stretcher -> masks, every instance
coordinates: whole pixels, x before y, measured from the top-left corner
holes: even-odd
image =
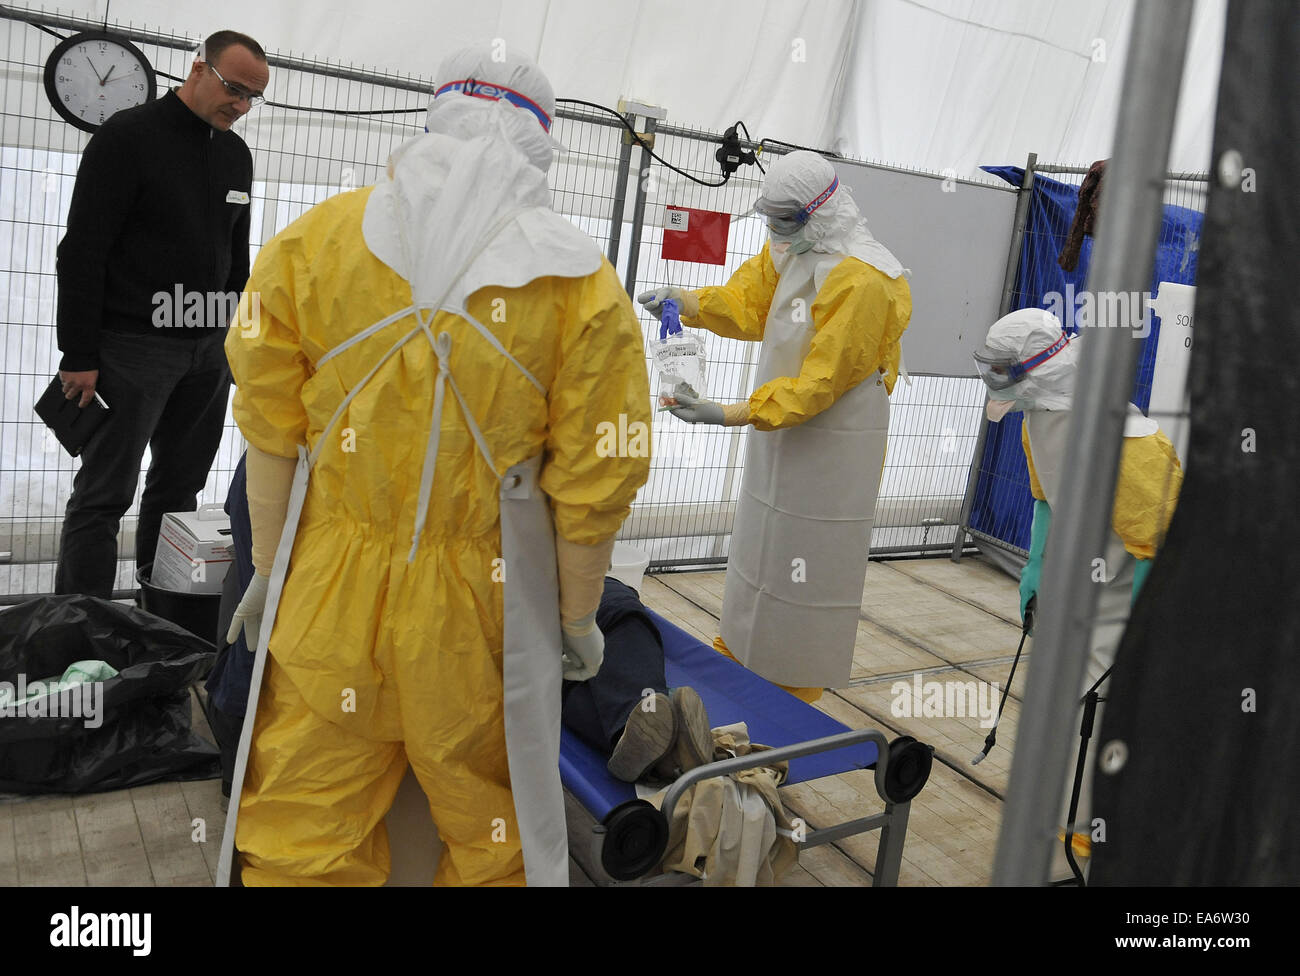
[[[636,787],[608,775],[605,757],[565,730],[562,738],[559,770],[565,787],[570,854],[597,883],[681,884],[693,880],[683,875],[654,873],[665,851],[672,811],[683,793],[700,780],[782,760],[789,760],[787,786],[857,769],[874,769],[875,787],[884,804],[884,812],[806,831],[800,847],[811,847],[870,830],[881,830],[873,886],[897,885],[911,800],[922,790],[931,769],[933,748],[904,736],[890,742],[879,730],[852,730],[720,654],[654,612],[647,610],[663,638],[666,677],[669,687],[689,685],[699,693],[714,727],[745,721],[751,741],[774,747],[768,752],[720,761],[689,771],[670,786],[659,809],[637,795]]]

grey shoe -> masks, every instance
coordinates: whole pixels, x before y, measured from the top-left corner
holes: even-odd
[[[714,745],[710,724],[705,707],[697,692],[692,688],[683,686],[673,690],[671,700],[676,719],[677,732],[673,749],[656,765],[655,772],[665,779],[675,779],[682,774],[712,761]]]
[[[646,709],[644,700],[634,708],[625,725],[624,730],[607,764],[608,772],[617,779],[627,782],[635,782],[672,751],[677,735],[678,725],[672,701],[664,693],[656,693],[651,700],[651,707]]]

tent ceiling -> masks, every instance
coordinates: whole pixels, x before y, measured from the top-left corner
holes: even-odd
[[[771,137],[920,169],[971,176],[985,163],[1021,162],[1033,150],[1045,161],[1084,163],[1109,154],[1134,0],[757,0],[741,4],[725,0],[483,0],[468,4],[443,0],[304,1],[226,0],[217,16],[207,0],[111,0],[108,19],[197,38],[225,27],[246,31],[272,51],[430,77],[445,54],[466,44],[501,38],[540,61],[559,94],[613,105],[621,94],[666,107],[671,122],[719,130],[742,118],[755,138]],[[1226,0],[1198,0],[1170,166],[1177,171],[1207,169]],[[61,0],[59,12],[103,20],[106,0]]]

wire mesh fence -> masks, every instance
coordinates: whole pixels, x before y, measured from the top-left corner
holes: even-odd
[[[3,19],[0,23],[7,80],[0,123],[0,165],[5,173],[0,198],[0,295],[4,295],[4,391],[0,406],[0,551],[11,554],[0,575],[0,592],[12,596],[52,591],[60,521],[80,462],[68,458],[31,409],[60,362],[55,330],[56,250],[64,230],[79,160],[89,135],[62,122],[50,106],[41,82],[44,61],[70,29]],[[420,129],[427,99],[416,79],[377,76],[372,80],[337,74],[337,66],[273,59],[273,82],[268,101],[235,126],[253,150],[255,179],[250,201],[250,255],[253,260],[264,242],[324,198],[375,181],[393,147]],[[129,29],[126,33],[156,69],[159,96],[184,79],[193,62],[197,39]],[[222,502],[245,443],[229,416],[219,449],[199,503]],[[143,477],[119,534],[119,556],[134,552],[133,534]],[[119,558],[116,588],[134,587],[134,559]],[[151,459],[145,451],[142,474]]]
[[[746,438],[742,429],[683,424],[669,413],[655,412],[651,475],[623,532],[650,552],[652,563],[668,567],[725,559],[727,537],[739,490]],[[725,283],[732,273],[761,249],[766,233],[761,217],[743,216],[728,220],[724,264],[714,265],[663,259],[664,215],[669,206],[742,215],[751,206],[761,183],[761,174],[751,168],[739,170],[723,188],[701,185],[719,182],[718,167],[712,156],[715,145],[696,138],[657,132],[654,151],[701,182],[675,172],[638,151],[634,155],[640,185],[648,197],[635,254],[637,287],[646,289],[670,284],[690,289]],[[757,360],[757,345],[701,332],[707,364],[703,396],[726,404],[748,397]],[[658,323],[642,311],[648,369],[650,343],[655,340]]]
[[[81,153],[89,137],[56,117],[42,87],[42,66],[62,35],[100,25],[44,14],[0,21],[0,46],[7,78],[0,122],[0,294],[4,296],[0,413],[0,555],[0,598],[52,592],[60,525],[79,462],[67,457],[31,410],[57,366],[55,256],[64,228]],[[761,218],[747,215],[763,178],[755,167],[744,167],[724,186],[709,187],[674,172],[629,142],[623,122],[586,106],[564,104],[551,131],[563,148],[550,172],[555,208],[597,241],[633,292],[668,283],[690,288],[723,283],[739,265],[760,251],[767,232]],[[428,79],[360,71],[352,66],[272,55],[268,102],[236,124],[254,156],[250,249],[253,260],[262,244],[321,200],[377,181],[393,148],[420,130],[432,89]],[[888,448],[872,550],[884,553],[950,547],[978,429],[983,389],[970,377],[917,375],[895,388]],[[685,425],[665,413],[655,413],[651,476],[621,534],[650,552],[653,568],[715,564],[725,560],[748,436],[741,430]],[[663,215],[669,205],[729,214],[724,263],[712,266],[663,258]],[[753,388],[758,345],[706,335],[708,396],[728,404],[745,398]],[[717,134],[666,127],[654,137],[655,152],[704,183],[718,183]],[[139,47],[158,71],[159,95],[180,82],[190,69],[198,39],[113,25]],[[222,502],[245,443],[230,418],[199,502]],[[119,536],[118,590],[134,587],[133,537],[139,486]],[[657,325],[641,312],[647,363]]]

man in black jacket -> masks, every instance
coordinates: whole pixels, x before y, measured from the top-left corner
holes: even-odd
[[[163,513],[193,510],[221,440],[231,380],[222,343],[248,277],[252,158],[246,144],[229,127],[261,100],[269,75],[264,51],[251,37],[223,30],[205,40],[183,85],[153,102],[115,114],[93,135],[82,156],[64,237],[58,249],[58,344],[63,354],[59,374],[66,397],[84,406],[98,393],[109,406],[110,416],[86,445],[65,515],[55,591],[108,597],[115,586],[118,524],[134,498],[145,447],[152,449],[136,533],[136,564],[151,564]]]

